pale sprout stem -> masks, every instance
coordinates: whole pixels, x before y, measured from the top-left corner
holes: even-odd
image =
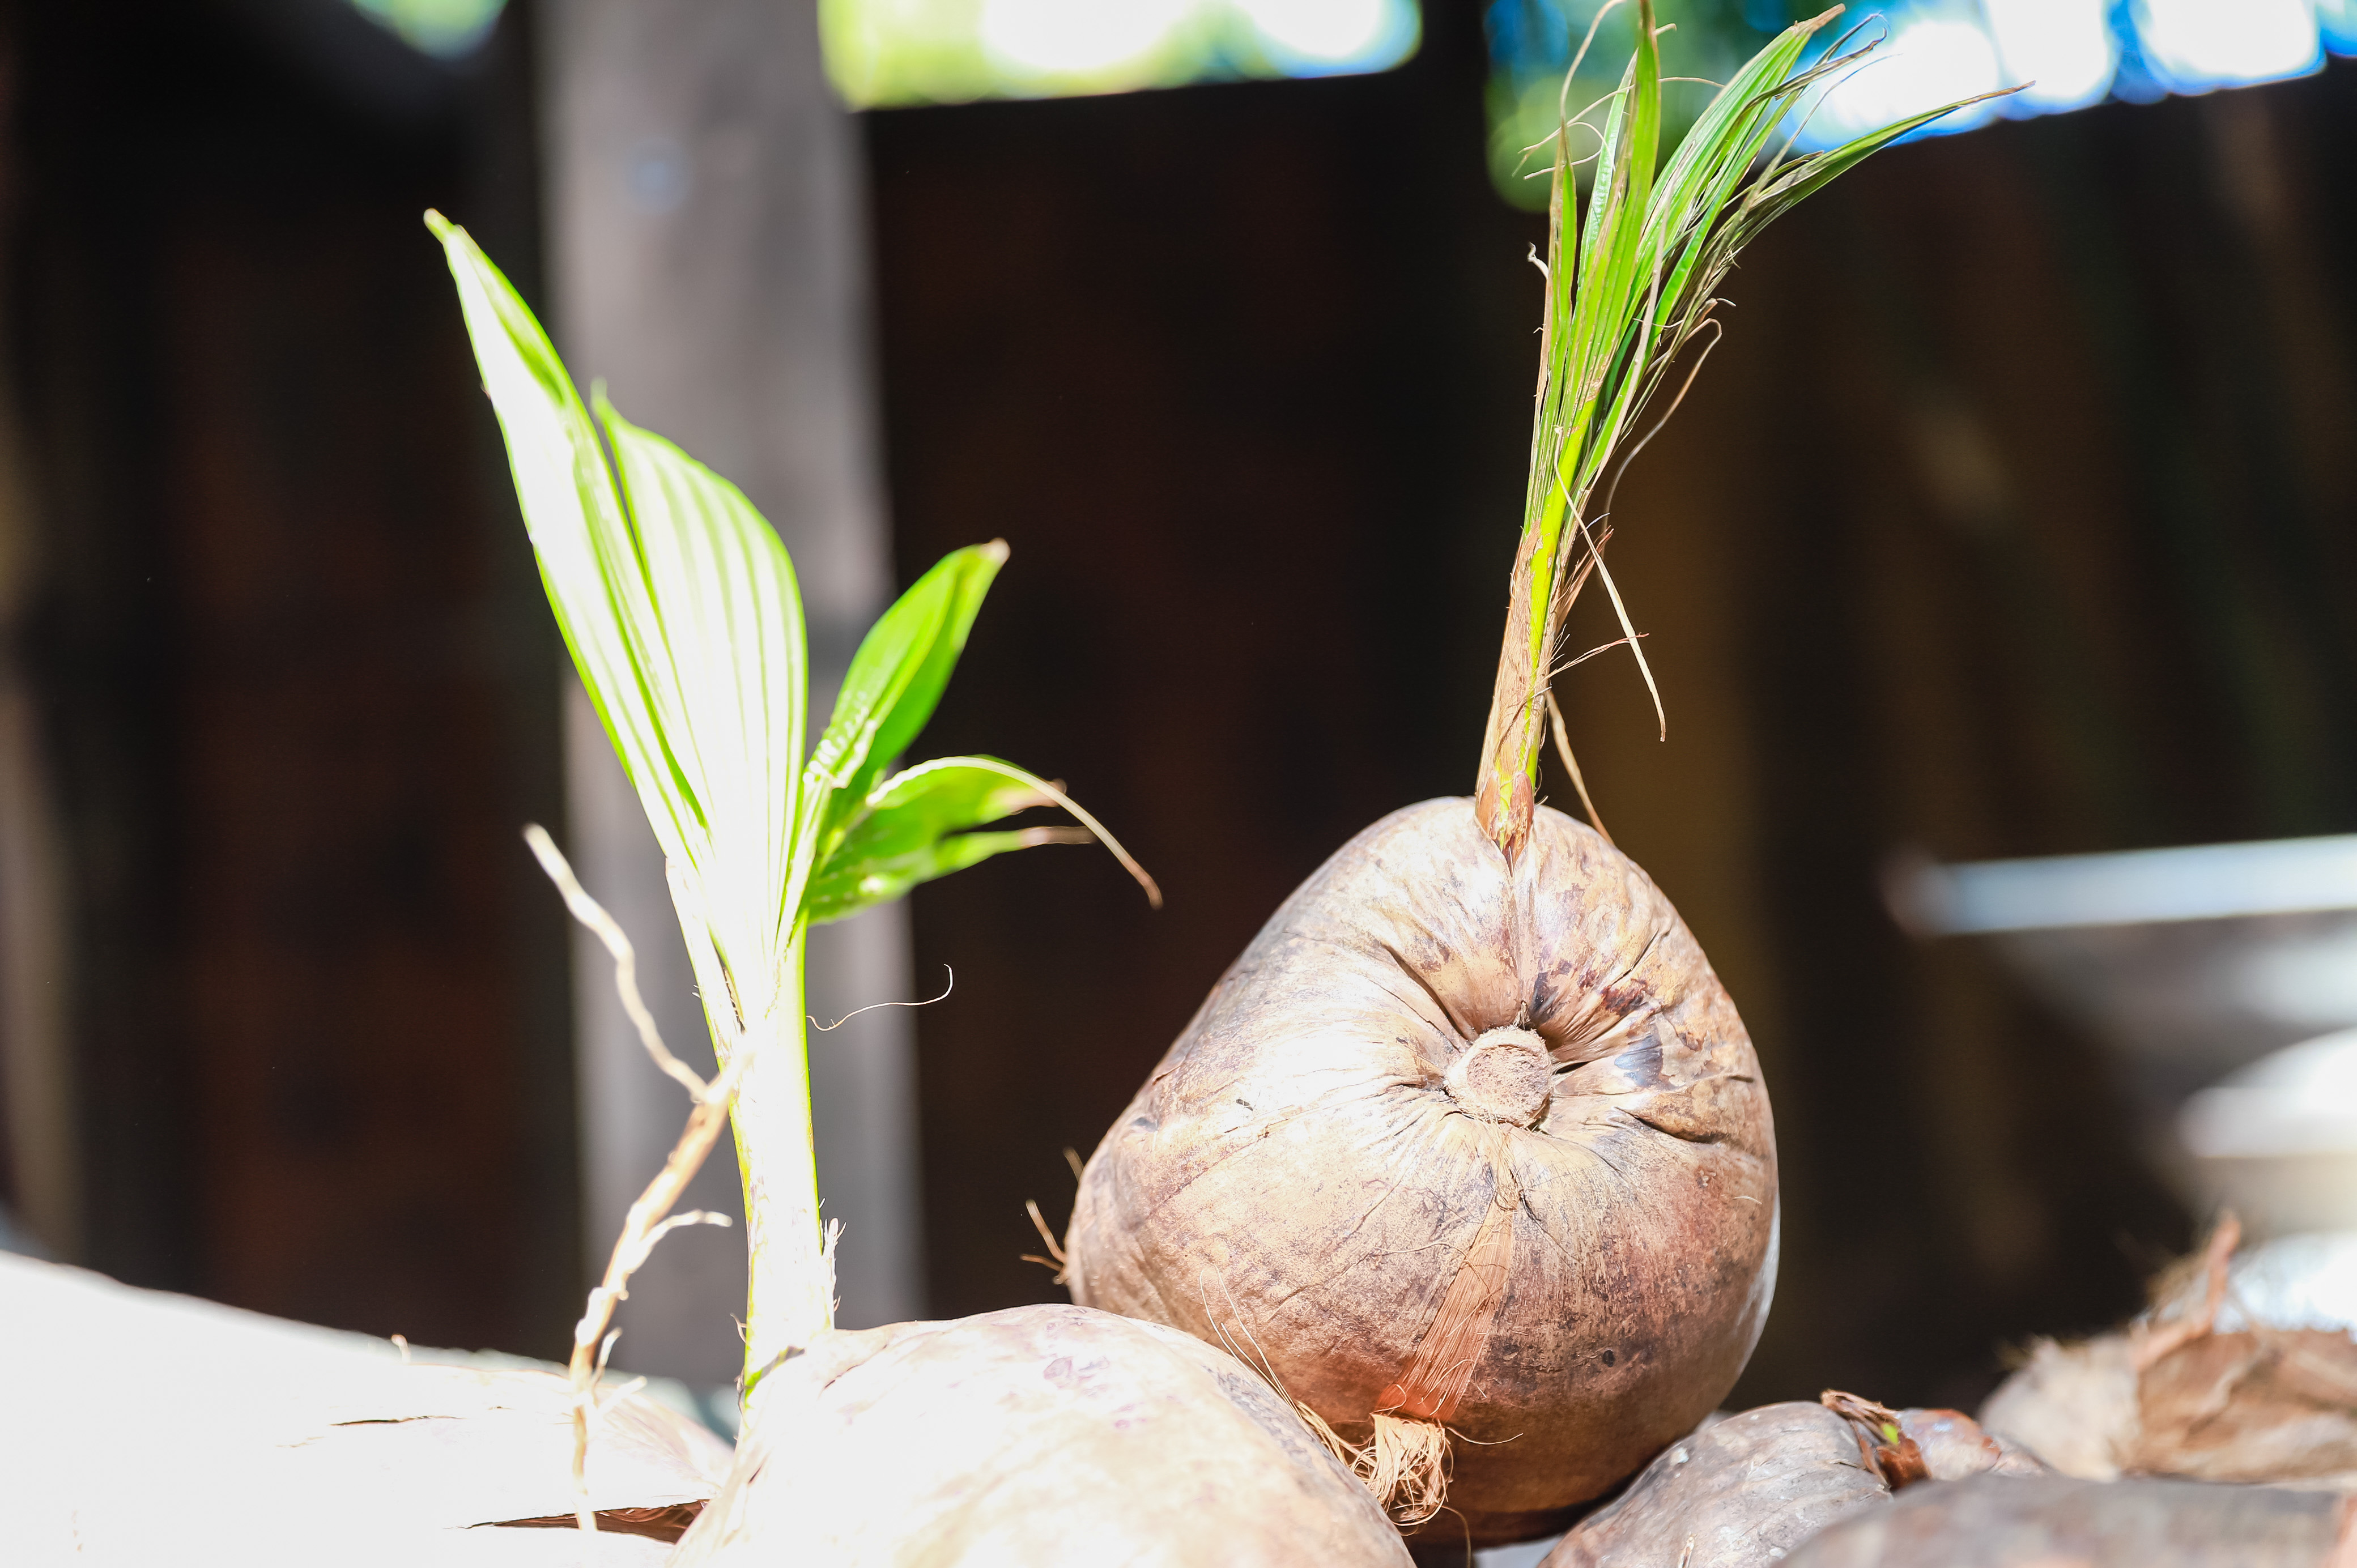
[[[628,1295],[627,1283],[662,1237],[677,1227],[694,1224],[729,1225],[728,1216],[701,1210],[673,1216],[669,1211],[705,1161],[728,1118],[730,1101],[756,1052],[740,1036],[720,1074],[707,1082],[665,1048],[636,988],[634,950],[616,921],[580,886],[565,859],[544,830],[532,824],[523,835],[576,918],[599,937],[616,961],[616,989],[656,1065],[690,1090],[694,1108],[662,1169],[630,1207],[601,1281],[588,1294],[584,1314],[576,1325],[568,1371],[573,1391],[574,1445],[572,1473],[579,1530],[593,1535],[597,1528],[587,1476],[587,1447],[594,1422],[601,1414],[597,1386],[619,1330],[608,1331],[614,1310]]]

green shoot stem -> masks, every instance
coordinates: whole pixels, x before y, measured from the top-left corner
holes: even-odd
[[[1809,38],[1840,14],[1840,6],[1787,28],[1722,87],[1664,166],[1660,160],[1662,68],[1653,0],[1637,0],[1636,49],[1606,113],[1587,209],[1580,213],[1567,119],[1554,137],[1542,351],[1523,532],[1510,577],[1509,610],[1476,783],[1475,811],[1484,832],[1512,866],[1532,832],[1542,758],[1551,723],[1553,659],[1569,608],[1590,575],[1601,578],[1621,631],[1661,716],[1662,696],[1622,596],[1602,557],[1609,520],[1589,514],[1593,490],[1676,360],[1705,325],[1715,325],[1716,293],[1743,246],[1786,209],[1890,142],[1979,97],[1912,116],[1840,145],[1791,158],[1762,154],[1786,115],[1816,86],[1854,67],[1875,45],[1845,53],[1846,39],[1805,70],[1798,65]],[[1557,716],[1553,727],[1577,785],[1577,772]]]
[[[739,1015],[740,990],[712,940],[695,897],[674,862],[670,868],[672,891],[722,1063],[738,1072],[732,1122],[742,1180],[748,1229],[748,1285],[746,1316],[745,1389],[748,1393],[770,1367],[833,1326],[834,1266],[822,1223],[813,1128],[804,1003],[808,922],[798,919],[784,948],[770,1008],[755,1018]]]

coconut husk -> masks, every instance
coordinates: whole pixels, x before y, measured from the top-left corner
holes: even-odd
[[[1833,1525],[1784,1558],[1784,1568],[2350,1568],[2347,1504],[2328,1494],[2147,1478],[2100,1483],[2067,1477],[1984,1477],[1913,1487],[1883,1507],[1862,1510]]]
[[[2043,1338],[2033,1343],[2027,1362],[2009,1376],[1982,1405],[1977,1417],[1984,1429],[2014,1440],[2064,1476],[2100,1481],[2117,1479],[2139,1436],[2138,1374],[2126,1336],[2111,1335],[2072,1345]]]
[[[1352,840],[1293,894],[1222,980],[1087,1164],[1067,1245],[1074,1300],[1181,1328],[1212,1343],[1254,1343],[1286,1389],[1353,1444],[1398,1444],[1403,1423],[1438,1430],[1450,1512],[1431,1529],[1480,1544],[1541,1536],[1692,1429],[1730,1389],[1756,1341],[1772,1290],[1777,1228],[1776,1156],[1767,1094],[1742,1021],[1693,937],[1644,873],[1589,828],[1545,809],[1512,871],[1460,798],[1395,811]]]
[[[2132,1473],[2180,1476],[2209,1480],[2313,1485],[2357,1492],[2357,1345],[2346,1332],[2265,1329],[2205,1335],[2180,1347],[2144,1370],[2137,1386],[2137,1429],[2124,1466]]]
[[[823,1563],[831,1568],[916,1568],[970,1563],[1058,1568],[1118,1564],[1178,1568],[1407,1568],[1406,1548],[1365,1488],[1252,1368],[1181,1333],[1074,1306],[1030,1306],[964,1319],[829,1334],[761,1379],[748,1407],[748,1430],[727,1484],[681,1543],[674,1565]]]
[[[2357,1490],[2357,1340],[2346,1332],[2254,1324],[2233,1331],[2219,1328],[2221,1313],[2231,1298],[2230,1264],[2241,1233],[2230,1215],[2196,1258],[2162,1276],[2152,1313],[2125,1331],[2072,1346],[2040,1340],[2025,1364],[1994,1393],[1979,1413],[1984,1426],[2017,1440],[2065,1475],[2100,1481],[2137,1474]]]
[[[560,1374],[503,1366],[432,1364],[424,1350],[406,1362],[393,1345],[160,1293],[130,1289],[87,1272],[0,1255],[0,1505],[8,1562],[102,1563],[147,1568],[198,1562],[249,1568],[437,1564],[656,1563],[726,1475],[730,1446],[685,1416],[619,1389],[593,1432],[587,1473],[601,1533],[587,1543],[572,1525],[572,1391]]]
[[[2035,1474],[2044,1469],[2026,1455],[2009,1452],[1961,1412],[1946,1410],[1893,1410],[1850,1394],[1829,1390],[1816,1403],[1788,1402],[1766,1406],[1708,1423],[1660,1455],[1619,1497],[1573,1527],[1541,1568],[1769,1568],[1826,1527],[1921,1481],[1958,1479],[1981,1473]]]

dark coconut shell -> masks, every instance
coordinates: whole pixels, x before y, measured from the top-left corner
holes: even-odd
[[[2051,1475],[2052,1469],[2022,1446],[1989,1434],[1970,1417],[1951,1409],[1914,1409],[1898,1412],[1899,1425],[1908,1440],[1915,1444],[1923,1464],[1926,1479],[1946,1481],[1988,1472],[2016,1476]]]
[[[1819,1531],[1919,1482],[1953,1480],[1986,1473],[2032,1475],[2047,1473],[2036,1461],[1988,1436],[1969,1416],[1945,1409],[1891,1410],[1849,1394],[1828,1391],[1817,1403],[1781,1402],[1713,1421],[1673,1444],[1618,1497],[1580,1521],[1545,1559],[1542,1568],[1771,1568]]]
[[[1405,1545],[1367,1491],[1258,1375],[1233,1359],[1185,1335],[1074,1306],[1043,1305],[958,1319],[826,1335],[758,1384],[732,1475],[671,1559],[673,1567],[827,1564],[827,1568],[1409,1568]]]
[[[1773,1290],[1778,1174],[1769,1100],[1742,1021],[1695,940],[1646,874],[1587,827],[1544,809],[1514,871],[1480,832],[1469,800],[1447,798],[1396,811],[1352,839],[1288,899],[1217,985],[1087,1164],[1069,1236],[1070,1282],[1077,1302],[1169,1325],[1263,1360],[1281,1386],[1351,1441],[1364,1441],[1377,1412],[1440,1423],[1454,1434],[1448,1517],[1432,1529],[1484,1542],[1539,1536],[1690,1431],[1730,1389],[1755,1344]],[[1517,1025],[1534,1032],[1542,1064],[1525,1126],[1513,1106],[1525,1064],[1500,1053],[1486,1074],[1473,1058],[1518,1048]]]
[[[1835,1524],[1784,1560],[1784,1568],[2346,1568],[2346,1511],[2342,1498],[2330,1494],[2156,1479],[2097,1482],[2064,1477],[2022,1478],[1993,1475],[1911,1487],[1889,1504]]]
[[[1768,1568],[1826,1527],[1861,1509],[1889,1500],[1891,1489],[1878,1470],[1863,1463],[1851,1423],[1818,1403],[1788,1402],[1761,1407],[1720,1420],[1671,1444],[1615,1499],[1577,1525],[1543,1562],[1542,1568]]]

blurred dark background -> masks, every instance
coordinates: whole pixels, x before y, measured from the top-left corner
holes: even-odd
[[[558,1353],[581,1285],[565,935],[513,832],[562,812],[555,645],[423,207],[449,210],[537,291],[534,11],[516,5],[463,69],[427,63],[331,6],[13,4],[3,8],[7,391],[0,853],[16,1035],[58,1040],[54,1071],[12,1077],[9,1207],[75,1216],[50,1250],[131,1280],[414,1340]],[[1746,1013],[1775,1094],[1787,1209],[1779,1304],[1738,1402],[1855,1387],[1893,1402],[1969,1403],[2028,1335],[2091,1330],[2128,1313],[2194,1219],[2139,1153],[2104,1058],[1968,947],[1916,943],[1883,913],[1879,882],[1896,854],[1969,859],[2357,830],[2357,63],[2291,82],[1995,126],[1890,151],[1772,231],[1733,280],[1727,343],[1620,491],[1613,559],[1667,700],[1667,744],[1625,659],[1584,664],[1561,688],[1598,808],[1694,925]],[[1490,185],[1480,7],[1427,0],[1421,52],[1390,74],[862,115],[883,444],[899,581],[960,543],[1003,535],[1015,549],[928,746],[1007,755],[1069,783],[1161,878],[1169,907],[1151,914],[1109,862],[1080,853],[1013,856],[914,896],[915,973],[955,967],[954,995],[918,1015],[926,1284],[936,1316],[1057,1297],[1021,1205],[1063,1219],[1071,1174],[1222,969],[1303,875],[1383,811],[1469,787],[1523,489],[1543,229]],[[45,1083],[71,1125],[14,1112]]]
[[[69,1055],[80,1229],[57,1250],[135,1283],[173,1286],[289,1316],[461,1343],[550,1345],[577,1294],[565,933],[516,854],[516,825],[558,802],[557,659],[447,279],[417,216],[432,201],[469,210],[529,272],[534,222],[528,65],[521,36],[500,38],[464,80],[429,65],[355,14],[156,2],[113,5],[12,5],[6,11],[6,327],[19,471],[10,510],[9,660],[36,722],[10,738],[39,757],[54,855],[46,909],[27,908],[21,864],[11,913],[62,927],[55,987]],[[18,794],[10,826],[38,813]]]

